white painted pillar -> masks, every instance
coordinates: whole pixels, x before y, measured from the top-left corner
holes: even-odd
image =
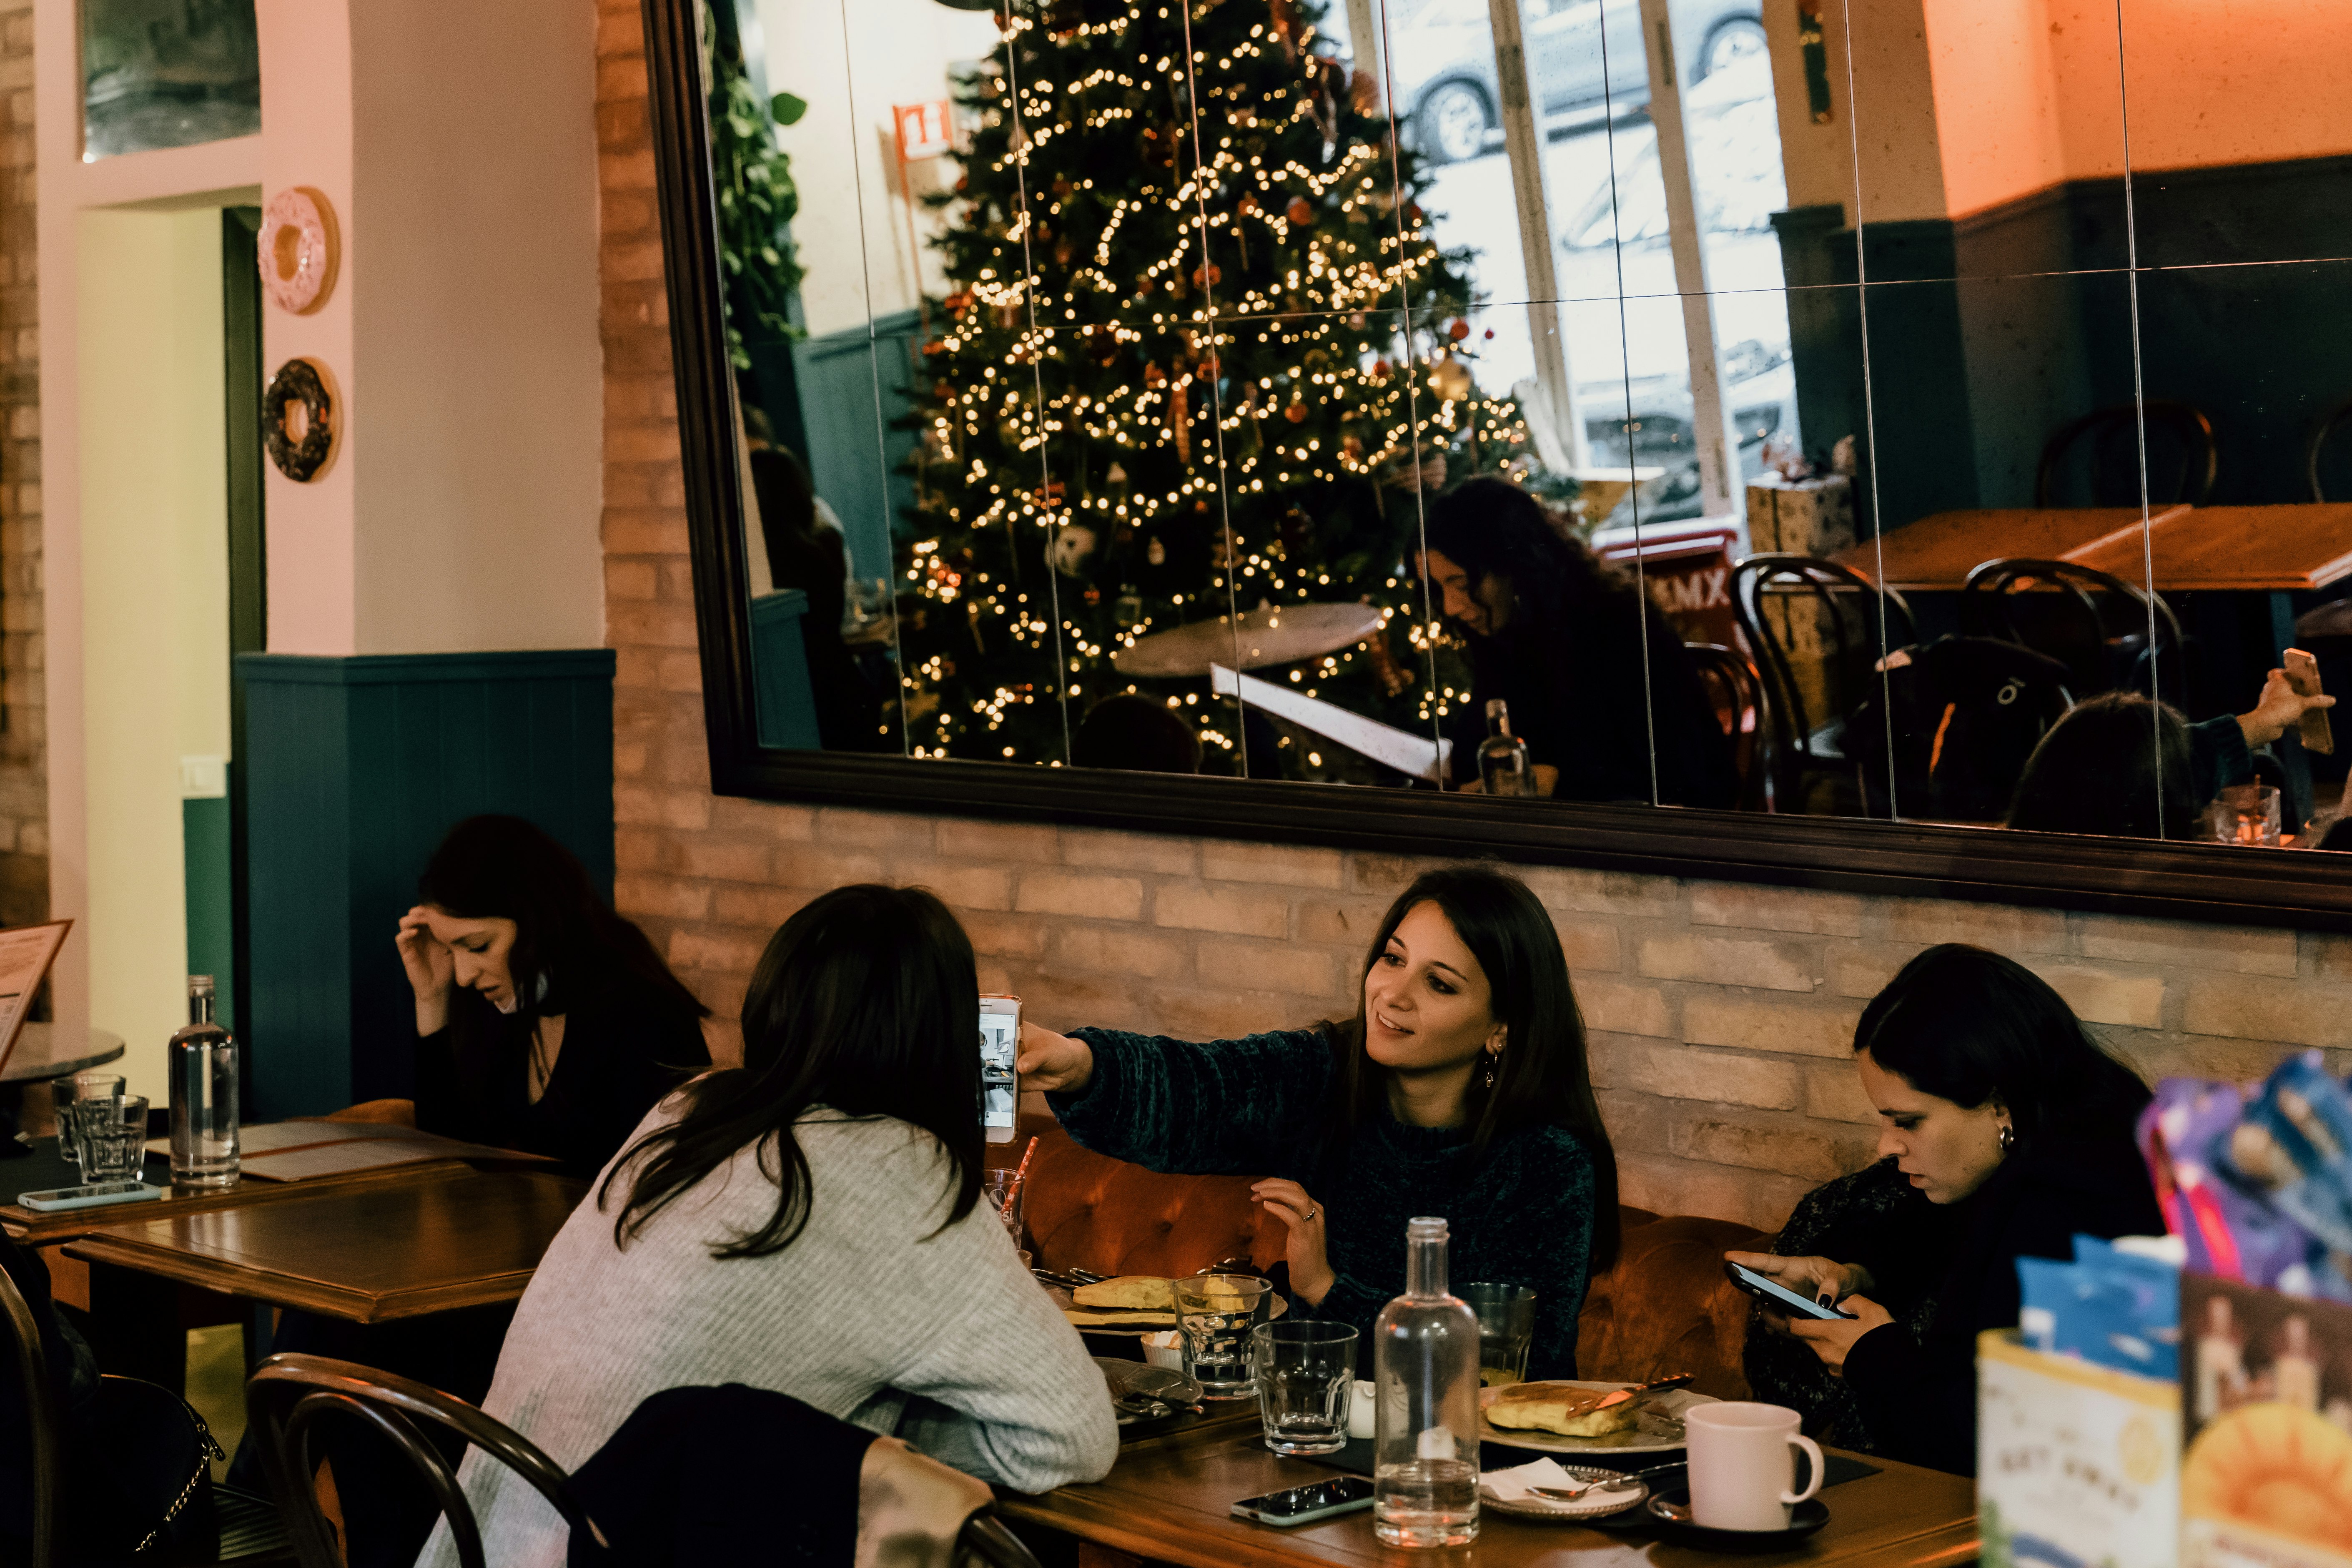
[[[1575,471],[1591,468],[1589,440],[1576,405],[1567,349],[1559,321],[1555,242],[1545,186],[1544,142],[1525,47],[1519,0],[1489,0],[1500,100],[1499,111],[1511,173],[1517,216],[1526,271],[1528,326],[1533,347],[1537,384],[1549,405],[1553,430]]]

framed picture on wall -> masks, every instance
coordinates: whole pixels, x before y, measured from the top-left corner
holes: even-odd
[[[83,157],[86,162],[129,153],[190,145],[256,134],[260,129],[258,47],[254,0],[79,0],[84,101]]]

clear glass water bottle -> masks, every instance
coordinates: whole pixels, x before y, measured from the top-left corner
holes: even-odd
[[[1511,733],[1506,700],[1494,698],[1485,706],[1489,734],[1478,748],[1478,763],[1484,793],[1492,795],[1523,796],[1534,794],[1533,780],[1526,745]]]
[[[171,1136],[171,1174],[173,1186],[204,1189],[235,1186],[241,1180],[236,1047],[232,1034],[215,1021],[215,986],[210,975],[190,975],[187,980],[189,1023],[172,1036],[168,1045]]]
[[[1454,1546],[1472,1542],[1478,1534],[1479,1326],[1472,1308],[1447,1292],[1448,1224],[1444,1218],[1413,1218],[1407,1226],[1407,1290],[1383,1309],[1374,1327],[1375,1426],[1374,1530],[1382,1543],[1410,1548]]]

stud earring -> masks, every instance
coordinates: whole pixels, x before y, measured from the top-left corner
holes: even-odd
[[[2016,1138],[2013,1127],[2004,1123],[1999,1130],[1998,1145],[2001,1153],[2005,1155],[2012,1150],[2016,1142]]]

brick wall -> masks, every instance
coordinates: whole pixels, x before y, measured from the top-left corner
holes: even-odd
[[[0,925],[44,920],[47,910],[47,787],[42,603],[42,563],[32,0],[0,0]]]
[[[984,985],[1017,992],[1043,1024],[1111,1024],[1204,1037],[1350,1012],[1367,940],[1388,900],[1427,862],[1378,855],[738,801],[709,794],[636,0],[599,0],[607,420],[604,531],[608,634],[616,649],[617,898],[710,1005],[731,1021],[756,957],[776,924],[820,890],[859,879],[922,883],[956,908],[981,953]],[[2352,939],[2096,917],[1979,904],[1875,899],[1537,868],[1526,877],[1556,917],[1592,1040],[1593,1064],[1629,1202],[1775,1226],[1811,1185],[1868,1162],[1874,1135],[1847,1055],[1862,1005],[1912,952],[1938,941],[1971,941],[2013,955],[2047,977],[2111,1044],[2147,1073],[2259,1074],[2292,1044],[2352,1047]]]

